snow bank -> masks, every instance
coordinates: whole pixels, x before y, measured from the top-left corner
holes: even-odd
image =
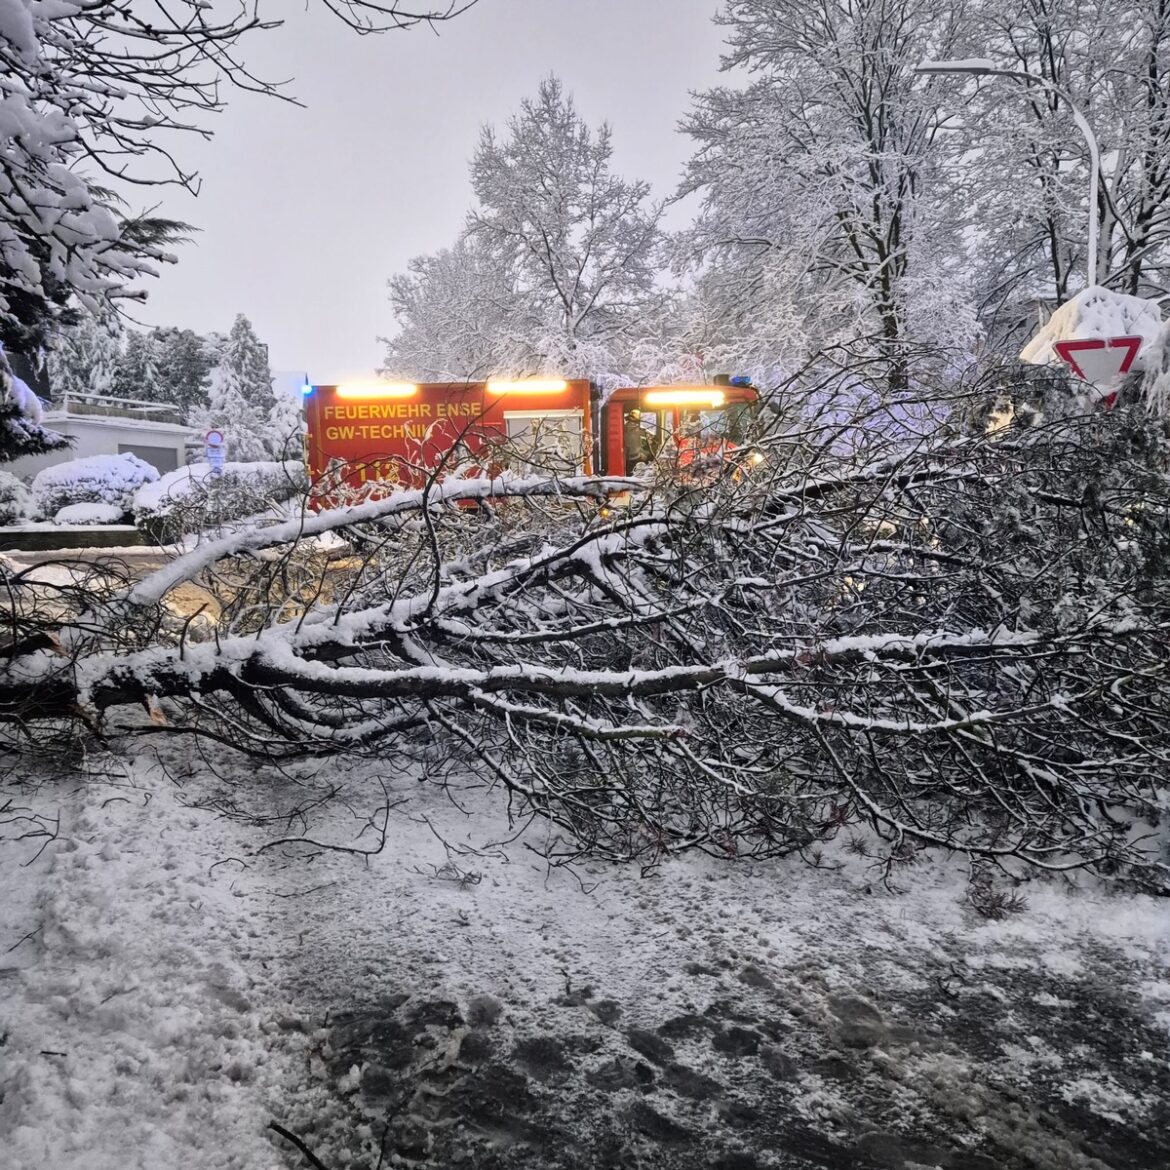
[[[123,510],[119,505],[99,503],[80,503],[65,506],[58,511],[54,517],[54,524],[67,526],[118,525],[123,515]]]
[[[54,515],[69,504],[111,504],[119,509],[119,515],[129,509],[136,493],[144,484],[157,480],[159,473],[154,467],[131,453],[115,455],[98,455],[69,461],[45,468],[34,477],[32,489],[38,511],[43,515]]]
[[[1136,359],[1135,368],[1141,368],[1147,350],[1159,335],[1162,327],[1161,312],[1156,302],[1116,292],[1095,285],[1083,290],[1057,309],[1020,354],[1021,361],[1039,365],[1061,365],[1063,361],[1052,348],[1055,342],[1071,340],[1085,340],[1125,336],[1140,336],[1144,343]]]

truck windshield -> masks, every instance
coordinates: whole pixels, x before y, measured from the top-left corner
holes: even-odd
[[[745,403],[733,403],[721,408],[698,411],[683,411],[681,417],[681,432],[684,436],[697,435],[740,445],[749,438],[755,413],[753,405]]]

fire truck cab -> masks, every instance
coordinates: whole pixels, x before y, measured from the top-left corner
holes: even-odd
[[[504,471],[560,475],[595,474],[623,475],[660,456],[676,457],[680,466],[744,443],[759,395],[745,379],[728,379],[711,386],[662,386],[616,389],[605,400],[587,380],[536,378],[462,383],[342,385],[305,385],[306,457],[314,484],[417,486],[429,476],[477,476]]]
[[[702,459],[716,458],[728,449],[741,446],[751,438],[759,394],[747,379],[728,379],[709,386],[671,385],[616,389],[600,408],[599,443],[602,453],[601,463],[607,474],[633,474],[640,465],[667,456],[683,469]]]

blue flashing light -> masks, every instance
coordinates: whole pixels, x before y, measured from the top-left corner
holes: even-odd
[[[312,394],[314,387],[310,384],[306,382],[302,387],[302,395],[305,396]]]
[[[739,387],[752,387],[751,377],[748,375],[737,375],[729,378],[729,385]]]

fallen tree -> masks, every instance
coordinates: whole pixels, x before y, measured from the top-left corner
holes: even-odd
[[[984,863],[1062,871],[1087,868],[1170,893],[1163,829],[1170,762],[1170,501],[1166,434],[1136,409],[975,435],[939,432],[918,441],[849,425],[789,426],[763,441],[756,475],[712,471],[705,483],[528,479],[445,481],[207,542],[140,581],[95,591],[91,583],[55,586],[51,604],[20,573],[4,572],[9,633],[0,647],[0,721],[12,749],[68,727],[78,734],[199,735],[267,759],[342,753],[407,754],[440,776],[452,759],[501,785],[518,817],[538,813],[556,828],[544,847],[554,859],[591,854],[646,863],[688,848],[739,859],[801,852],[815,861],[817,842],[864,824],[884,843],[879,857],[892,866],[931,846],[961,851]],[[218,587],[216,614],[175,611],[177,589]],[[618,488],[632,488],[632,506],[603,519],[597,502]],[[342,545],[329,570],[303,571],[324,541]]]

